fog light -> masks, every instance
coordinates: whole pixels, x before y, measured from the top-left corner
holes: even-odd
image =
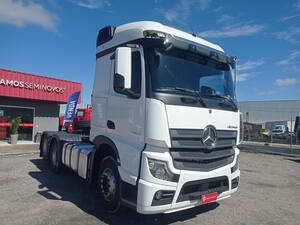
[[[239,181],[239,177],[237,177],[231,181],[231,189],[234,189],[238,187]]]
[[[148,158],[148,166],[150,171],[152,175],[153,176],[158,179],[174,182],[178,182],[179,178],[179,175],[175,174],[174,174],[170,171],[169,170],[166,162],[157,160],[151,159]]]
[[[159,190],[154,194],[153,199],[151,205],[152,206],[157,206],[162,205],[171,204],[175,193],[175,191],[167,190]]]
[[[155,194],[155,198],[156,200],[160,200],[162,197],[162,191],[157,191]]]

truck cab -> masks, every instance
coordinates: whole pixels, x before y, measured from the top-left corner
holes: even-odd
[[[92,97],[91,131],[87,141],[79,135],[62,132],[44,132],[41,139],[40,155],[49,162],[52,169],[57,172],[65,165],[98,189],[102,207],[111,212],[116,212],[122,204],[131,207],[141,214],[169,213],[224,199],[237,191],[240,174],[238,161],[239,151],[238,147],[239,139],[240,114],[236,105],[236,57],[228,56],[221,47],[173,27],[150,21],[128,23],[117,27],[108,26],[99,30],[96,47],[96,64]]]
[[[276,138],[285,138],[286,136],[286,126],[284,125],[275,125],[274,129],[272,131],[272,135]]]
[[[72,122],[65,125],[64,130],[69,133],[78,133],[82,135],[89,135],[90,130],[92,106],[89,104],[87,104],[86,108],[78,108],[76,111],[76,113]],[[60,116],[59,123],[59,130],[62,130],[63,128],[64,120],[64,116]]]
[[[285,125],[275,125],[274,130],[273,128],[272,133],[277,134],[281,134],[285,133],[286,128]]]
[[[90,140],[100,149],[97,139],[107,139],[114,144],[117,154],[118,171],[121,180],[132,190],[136,190],[136,199],[134,203],[138,212],[148,214],[152,213],[171,212],[203,204],[203,194],[216,193],[215,200],[220,200],[228,197],[237,190],[239,179],[238,159],[239,151],[237,147],[239,140],[239,112],[236,105],[236,59],[225,54],[222,48],[193,35],[172,27],[154,22],[137,22],[116,27],[108,26],[99,31],[97,42],[96,65],[92,98],[93,111],[92,115]]]
[[[88,104],[86,107],[87,108],[79,108],[77,109],[76,114],[74,118],[74,121],[89,120],[91,120],[91,113],[92,109],[91,105]]]

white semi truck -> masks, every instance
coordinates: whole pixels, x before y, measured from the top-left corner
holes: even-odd
[[[238,163],[239,150],[237,146],[239,142],[239,112],[236,105],[236,58],[227,55],[220,46],[213,44],[193,35],[172,27],[155,22],[142,21],[127,24],[116,27],[108,26],[99,31],[97,39],[96,65],[92,98],[92,112],[91,129],[89,139],[83,139],[78,135],[61,132],[47,131],[42,134],[40,146],[40,155],[49,162],[51,169],[58,173],[63,167],[67,167],[96,187],[99,193],[102,206],[107,210],[113,212],[117,211],[122,204],[132,207],[138,212],[144,214],[168,213],[190,208],[199,205],[224,199],[237,191],[240,174]]]

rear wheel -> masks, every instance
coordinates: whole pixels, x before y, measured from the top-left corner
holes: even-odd
[[[57,141],[53,141],[51,144],[50,151],[50,156],[49,154],[50,159],[50,163],[51,171],[52,169],[55,173],[59,173],[61,169],[61,161],[60,161],[58,145]]]
[[[112,213],[114,213],[118,211],[120,207],[120,178],[117,166],[115,159],[110,156],[108,156],[103,159],[99,167],[97,182],[97,189],[100,194],[100,198],[103,208],[108,211]]]
[[[48,149],[47,136],[45,135],[42,139],[41,152],[40,156],[45,160],[49,159],[48,158]]]

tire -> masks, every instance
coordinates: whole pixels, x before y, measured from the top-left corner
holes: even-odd
[[[50,148],[49,161],[51,170],[56,173],[59,173],[61,170],[62,165],[61,160],[59,148],[59,146],[56,140],[55,140],[53,141],[52,142]]]
[[[109,156],[103,159],[99,167],[97,181],[97,191],[99,192],[100,196],[100,200],[104,209],[110,213],[114,213],[118,211],[120,207],[121,198],[120,195],[120,176],[118,170],[116,161],[113,157]]]
[[[44,135],[41,141],[41,144],[40,155],[44,160],[48,160],[48,151],[49,153],[48,149],[48,145],[47,141],[48,137],[47,135]]]

